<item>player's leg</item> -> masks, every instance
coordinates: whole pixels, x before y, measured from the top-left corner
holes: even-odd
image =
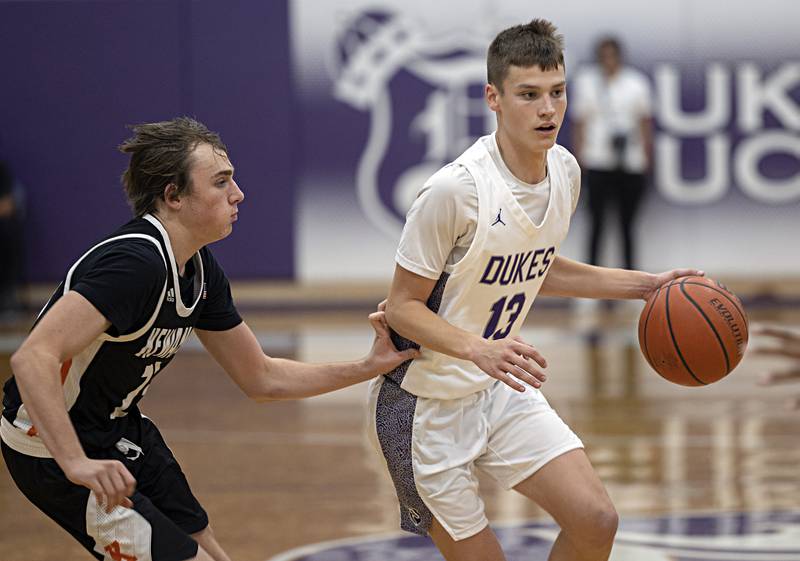
[[[230,561],[229,557],[218,543],[210,526],[208,526],[203,530],[190,536],[201,546],[198,554],[197,561],[226,561]],[[206,558],[198,557],[201,552]]]
[[[489,419],[490,438],[485,452],[476,462],[476,466],[489,474],[507,489],[515,489],[539,504],[561,525],[562,533],[553,550],[551,560],[591,561],[607,559],[616,527],[616,514],[610,501],[586,457],[580,440],[550,406],[541,391],[529,387],[525,393],[517,393],[499,382],[492,387],[492,407]]]
[[[583,450],[575,449],[558,457],[513,488],[538,504],[554,518],[562,529],[549,556],[549,561],[606,561],[610,555],[618,522],[618,517],[612,503]]]
[[[419,535],[429,535],[448,561],[504,561],[502,552],[484,514],[484,504],[478,494],[478,484],[473,464],[484,448],[486,441],[476,437],[485,425],[481,420],[482,413],[479,402],[488,399],[484,391],[460,400],[437,400],[418,398],[406,392],[393,380],[379,379],[372,383],[370,393],[370,434],[373,444],[383,457],[396,489],[400,506],[401,528]]]
[[[229,557],[217,541],[205,511],[193,494],[183,471],[155,425],[149,419],[143,418],[141,435],[143,454],[136,462],[143,461],[137,468],[136,476],[138,483],[137,489],[148,497],[159,510],[199,544],[198,561],[206,558],[210,561],[230,561]]]
[[[54,460],[24,455],[2,444],[2,452],[6,465],[19,489],[33,504],[67,531],[93,555],[101,559],[151,559],[155,561],[182,561],[196,558],[202,561],[213,561],[202,556],[197,543],[171,520],[153,506],[149,499],[138,491],[131,496],[133,508],[116,507],[108,514],[88,489],[70,482]]]
[[[454,540],[439,522],[434,519],[429,532],[431,538],[446,561],[506,561],[494,532],[488,526],[473,536],[458,541]]]

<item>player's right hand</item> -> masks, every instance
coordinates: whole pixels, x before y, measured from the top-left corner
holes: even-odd
[[[524,382],[535,388],[539,388],[546,380],[546,375],[540,368],[545,368],[547,364],[545,359],[534,347],[527,343],[519,336],[511,338],[505,338],[497,340],[482,339],[477,344],[470,358],[475,364],[490,376],[501,381],[517,391],[524,392],[526,387],[519,381]]]
[[[71,482],[88,488],[94,493],[99,506],[109,513],[117,506],[132,508],[133,504],[129,498],[135,491],[136,481],[129,471],[121,462],[114,460],[96,460],[85,458],[63,466],[64,473]]]

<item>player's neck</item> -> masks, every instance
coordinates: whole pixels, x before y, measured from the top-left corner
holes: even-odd
[[[182,275],[185,269],[186,264],[193,255],[202,248],[204,244],[196,239],[190,230],[178,220],[172,219],[167,215],[160,213],[155,215],[168,234],[170,243],[179,273]]]
[[[523,182],[530,184],[537,184],[544,180],[547,172],[546,167],[546,159],[547,151],[531,151],[520,145],[514,142],[506,135],[502,129],[497,129],[496,138],[501,157],[511,173],[518,179]]]

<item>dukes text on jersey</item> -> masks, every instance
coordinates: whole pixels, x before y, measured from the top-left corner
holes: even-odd
[[[479,282],[483,284],[492,285],[498,283],[503,286],[532,280],[544,276],[552,262],[555,251],[555,247],[543,248],[509,255],[492,255],[487,263],[483,274]]]

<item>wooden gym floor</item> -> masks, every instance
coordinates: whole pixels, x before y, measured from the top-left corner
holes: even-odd
[[[539,348],[551,363],[545,393],[567,423],[579,434],[622,516],[711,510],[718,511],[789,509],[800,507],[800,412],[787,408],[788,397],[800,395],[800,385],[766,388],[755,385],[757,373],[782,362],[750,354],[730,377],[708,388],[683,388],[666,383],[646,366],[635,339],[638,310],[628,305],[611,310],[545,306],[533,312],[521,335]],[[398,512],[392,488],[363,432],[365,384],[306,401],[260,404],[249,402],[193,340],[155,381],[142,404],[143,411],[157,422],[208,513],[219,540],[234,561],[263,561],[287,549],[327,540],[397,531]],[[245,305],[242,313],[270,354],[310,361],[347,360],[367,351],[371,340],[366,307],[355,305],[348,311],[267,310]],[[91,556],[22,497],[4,469],[0,469],[0,561],[78,561]],[[496,523],[542,517],[540,509],[488,480],[481,481],[489,518]],[[28,318],[0,329],[0,375],[8,377],[8,357],[29,327]],[[800,327],[800,308],[762,305],[750,309],[750,320],[770,321]]]

